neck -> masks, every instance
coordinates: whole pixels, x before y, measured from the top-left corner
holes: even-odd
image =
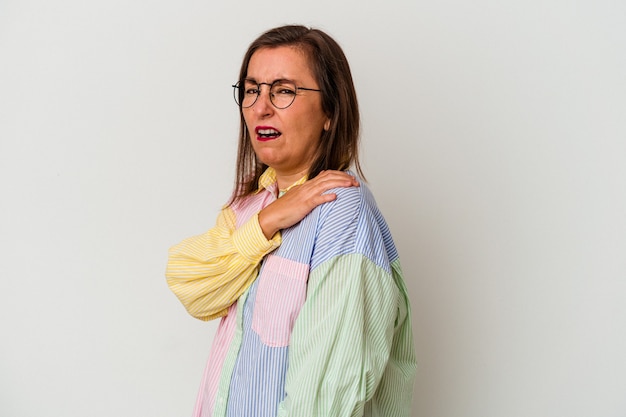
[[[304,170],[295,172],[288,173],[280,172],[276,171],[276,176],[278,188],[282,190],[287,188],[299,180],[307,174],[308,170]]]

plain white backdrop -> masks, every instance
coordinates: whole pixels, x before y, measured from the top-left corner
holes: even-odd
[[[400,251],[413,307],[412,316],[420,366],[414,394],[414,417],[624,417],[626,408],[626,3],[606,0],[560,1],[361,1],[269,2],[235,1],[3,0],[0,4],[0,285],[0,417],[190,416],[216,324],[191,319],[168,289],[163,276],[169,246],[209,228],[229,195],[233,181],[238,117],[231,91],[245,48],[261,31],[286,23],[301,23],[325,29],[341,43],[351,63],[362,110],[364,169]]]

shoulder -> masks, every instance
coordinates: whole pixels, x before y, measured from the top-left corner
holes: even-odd
[[[393,240],[386,222],[369,188],[364,182],[360,182],[360,186],[356,187],[338,188],[328,191],[337,195],[335,200],[318,207],[319,211],[316,248],[318,252],[315,261],[322,262],[340,254],[361,254],[386,270],[389,270],[389,262],[397,257]]]
[[[351,187],[340,187],[332,189],[327,192],[336,194],[337,198],[333,201],[320,206],[320,216],[322,219],[330,215],[334,217],[340,217],[353,218],[363,216],[368,216],[378,212],[376,202],[372,193],[367,185],[364,181],[357,177],[360,185]]]

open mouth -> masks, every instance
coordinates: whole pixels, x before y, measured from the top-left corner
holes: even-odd
[[[260,126],[255,129],[255,132],[257,136],[257,140],[262,141],[267,141],[271,140],[276,139],[280,136],[281,136],[281,132],[271,127]]]

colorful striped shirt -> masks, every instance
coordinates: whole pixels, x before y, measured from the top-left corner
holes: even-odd
[[[338,199],[317,207],[298,224],[282,231],[268,241],[263,235],[258,222],[258,212],[273,201],[277,194],[275,174],[270,167],[261,177],[258,192],[238,203],[223,209],[214,228],[205,234],[185,240],[171,249],[166,276],[170,287],[193,316],[205,320],[222,317],[213,344],[194,411],[194,417],[224,417],[409,416],[416,367],[408,298],[397,253],[387,226],[366,186],[333,189]]]

